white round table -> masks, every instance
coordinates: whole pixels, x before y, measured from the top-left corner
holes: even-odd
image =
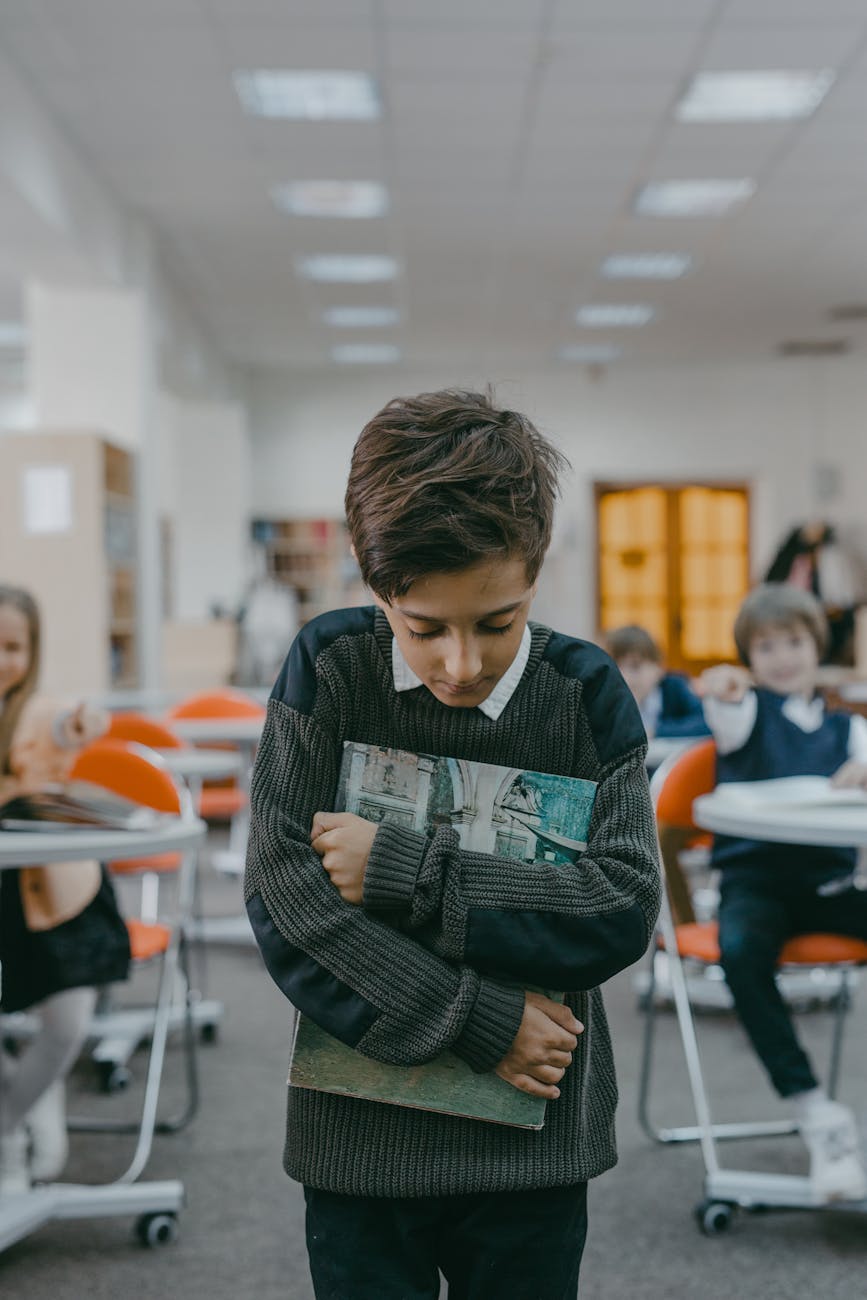
[[[179,817],[165,816],[156,826],[141,830],[65,829],[58,831],[14,831],[0,830],[0,869],[57,862],[97,860],[108,861],[189,849],[201,841],[206,833],[206,824],[197,817]]]
[[[259,740],[265,723],[265,713],[260,716],[216,718],[170,718],[167,724],[179,738],[191,744],[202,745],[221,743],[233,743],[243,747],[254,747]]]
[[[238,781],[240,789],[249,796],[252,768],[255,752],[265,724],[266,715],[264,711],[260,716],[246,717],[171,719],[169,724],[174,732],[184,741],[199,745],[232,743],[238,747],[241,764]],[[224,873],[237,876],[243,873],[249,827],[249,808],[245,808],[233,817],[230,826],[228,849],[213,854],[212,861],[215,867]],[[245,916],[238,924],[245,943],[250,930]]]
[[[654,772],[665,761],[673,755],[684,750],[696,742],[697,737],[682,738],[654,737],[649,739],[645,764],[649,773]]]
[[[179,748],[157,750],[172,775],[183,779],[191,784],[205,780],[217,780],[239,775],[243,767],[243,757],[239,751],[198,748],[190,746]]]
[[[766,804],[759,801],[741,802],[726,797],[724,787],[696,799],[693,804],[693,816],[698,826],[716,833],[776,842],[841,847],[855,847],[867,845],[867,800],[861,805],[828,804],[784,805],[769,800]]]

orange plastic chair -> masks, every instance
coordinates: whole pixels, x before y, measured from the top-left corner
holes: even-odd
[[[177,749],[185,747],[184,742],[167,726],[143,714],[135,712],[113,714],[106,738],[137,742],[155,749]]]
[[[679,958],[709,967],[720,963],[717,921],[697,922],[688,886],[678,860],[679,852],[699,830],[693,818],[693,800],[715,789],[716,750],[712,738],[697,743],[660,766],[651,783],[660,845],[660,853],[673,919]],[[853,967],[867,965],[867,943],[852,937],[817,932],[795,936],[785,943],[779,957],[779,967],[807,967],[839,970],[842,974],[839,992],[835,995],[836,1011],[829,1072],[828,1092],[835,1095],[839,1073],[845,1017],[851,1002],[848,973]],[[644,1003],[647,1014],[645,1042],[639,1086],[639,1118],[646,1132],[657,1141],[684,1140],[663,1137],[663,1131],[651,1127],[647,1117],[653,1023],[654,966],[651,952],[650,988]],[[724,1131],[745,1126],[721,1126],[717,1136],[745,1136],[741,1133]],[[663,937],[658,933],[656,948],[664,949]]]
[[[166,715],[169,720],[198,719],[263,718],[266,711],[259,703],[245,693],[229,688],[198,693],[172,707]],[[248,806],[248,796],[233,777],[223,781],[204,781],[199,798],[199,815],[209,821],[229,821]],[[232,744],[209,743],[210,748],[233,749]]]
[[[188,719],[260,717],[264,716],[265,710],[258,702],[243,692],[228,688],[196,693],[169,709],[166,716],[170,719]]]
[[[185,816],[191,812],[190,793],[176,783],[157,753],[138,743],[109,736],[86,746],[77,756],[70,773],[71,779],[91,782],[132,801],[162,813]],[[156,922],[156,899],[154,895],[153,919],[129,918],[126,922],[133,962],[141,963],[159,958],[177,963],[188,991],[184,1012],[187,1090],[186,1106],[179,1116],[156,1126],[162,1131],[176,1131],[187,1123],[198,1107],[198,1087],[186,944],[182,916],[172,926]],[[128,1032],[129,1050],[141,1039],[155,1037],[157,1019],[166,1026],[171,1015],[171,980],[163,976],[157,1003],[140,1013],[130,1013],[130,1023],[135,1019],[135,1027]],[[103,1075],[103,1085],[108,1092],[124,1086],[129,1075],[122,1060],[116,1059],[117,1035],[113,1034],[107,1045],[98,1046],[93,1056]],[[184,855],[172,853],[109,863],[112,871],[148,873],[180,869]],[[100,1131],[131,1132],[138,1126],[111,1120],[77,1122],[74,1127]],[[98,1032],[100,1027],[97,1015],[93,1028]],[[175,931],[179,940],[173,947]]]
[[[136,742],[109,736],[87,746],[77,756],[70,773],[71,779],[90,781],[126,798],[163,812],[179,814],[184,806],[185,794],[162,764],[157,753]],[[113,861],[108,865],[115,874],[168,873],[178,871],[183,855],[176,853],[166,853],[140,858]]]

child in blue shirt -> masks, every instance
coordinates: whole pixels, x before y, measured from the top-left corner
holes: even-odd
[[[637,625],[624,625],[605,634],[606,648],[618,667],[638,705],[648,738],[686,738],[709,735],[700,700],[692,691],[687,680],[682,674],[665,671],[659,646],[647,630]]]
[[[811,1180],[824,1199],[860,1199],[867,1196],[867,1179],[860,1155],[857,1128],[851,1109],[831,1100],[818,1083],[775,981],[777,958],[786,939],[805,932],[839,933],[867,940],[867,893],[854,887],[855,850],[783,844],[717,835],[712,860],[721,871],[719,930],[722,966],[741,1021],[778,1094],[793,1100],[811,1159]],[[698,681],[706,718],[717,745],[717,783],[810,775],[828,776],[835,786],[867,788],[867,719],[826,709],[816,689],[817,668],[827,640],[827,622],[814,595],[784,584],[767,584],[756,589],[744,600],[735,622],[735,642],[746,667],[722,665],[707,670]]]

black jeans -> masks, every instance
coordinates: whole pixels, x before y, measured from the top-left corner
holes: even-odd
[[[723,873],[719,914],[719,936],[723,968],[740,1019],[777,1092],[784,1098],[817,1086],[811,1065],[797,1038],[794,1026],[774,978],[779,953],[786,940],[797,934],[813,932],[835,933],[867,940],[867,892],[849,887],[826,896],[817,893],[817,881],[795,879],[782,863],[771,868],[748,866],[731,867]]]
[[[438,1300],[440,1268],[448,1281],[448,1300],[574,1300],[578,1293],[578,1275],[587,1229],[586,1182],[568,1187],[516,1192],[416,1198],[352,1197],[305,1187],[307,1244],[316,1300]]]

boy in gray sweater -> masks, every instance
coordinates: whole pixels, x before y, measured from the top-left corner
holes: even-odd
[[[329,1033],[373,1059],[404,1065],[424,1063],[448,1048],[480,1073],[494,1071],[516,1089],[548,1099],[545,1125],[538,1131],[290,1087],[284,1167],[306,1187],[308,1249],[317,1300],[437,1300],[441,1269],[454,1300],[573,1300],[586,1231],[586,1182],[613,1165],[616,1080],[599,985],[642,956],[660,903],[655,830],[644,765],[646,740],[634,700],[608,657],[596,647],[527,621],[539,571],[548,546],[562,457],[520,413],[495,408],[487,395],[446,390],[392,401],[367,424],[355,447],[345,501],[351,541],[374,606],[328,613],[303,627],[275,684],[255,769],[245,891],[248,913],[269,972],[292,1003]],[[597,790],[586,850],[573,868],[463,850],[449,825],[428,833],[331,811],[345,740],[591,780]],[[539,986],[567,991],[563,1005],[531,990]]]

